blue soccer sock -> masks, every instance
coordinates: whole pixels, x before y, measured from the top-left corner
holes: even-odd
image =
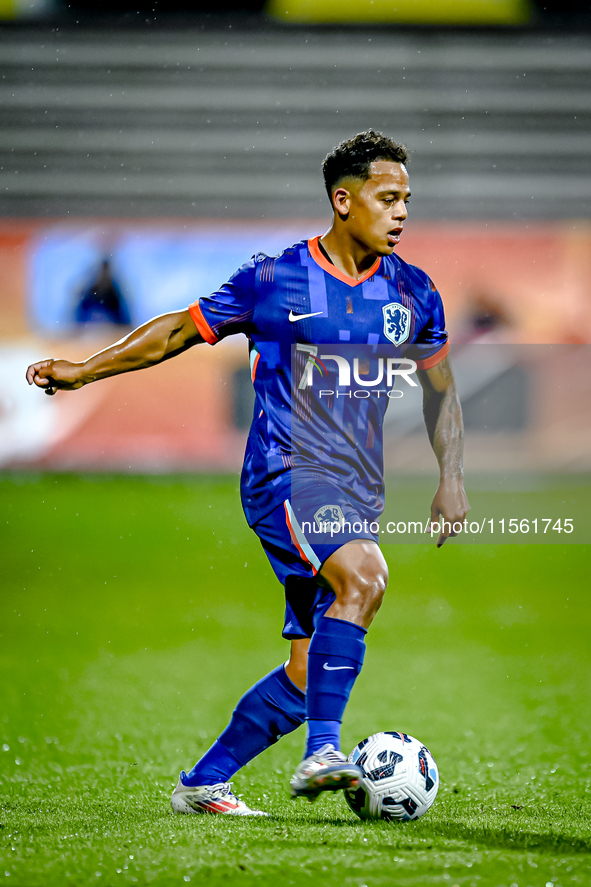
[[[228,726],[190,772],[182,777],[184,785],[210,785],[228,781],[238,770],[284,735],[294,731],[305,719],[305,695],[288,677],[282,664],[258,682],[239,700]]]
[[[340,746],[340,727],[344,711],[351,691],[362,666],[365,652],[365,629],[351,622],[324,616],[318,622],[309,646],[306,703],[307,739],[305,758],[327,743],[332,743],[337,750]]]

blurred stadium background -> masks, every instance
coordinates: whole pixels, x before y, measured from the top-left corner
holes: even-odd
[[[112,379],[73,395],[44,398],[24,385],[23,368],[44,355],[80,359],[156,313],[182,307],[215,287],[256,250],[272,251],[326,228],[330,215],[319,172],[322,158],[337,141],[367,127],[382,129],[410,146],[413,201],[400,255],[428,270],[444,296],[452,340],[464,355],[457,367],[471,435],[467,467],[481,471],[585,471],[591,467],[589,356],[583,345],[591,340],[591,19],[589,3],[536,3],[523,0],[374,1],[230,0],[211,6],[175,3],[71,3],[54,0],[0,0],[0,52],[0,365],[4,382],[0,395],[0,467],[125,471],[232,470],[239,468],[252,401],[243,341],[198,350],[134,378]],[[425,471],[435,468],[413,401],[413,414],[391,422],[387,469]],[[569,345],[555,363],[523,346]],[[470,344],[488,345],[484,362]]]

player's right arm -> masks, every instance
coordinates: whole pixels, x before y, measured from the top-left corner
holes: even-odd
[[[185,310],[159,316],[142,325],[114,344],[81,362],[75,363],[64,360],[47,359],[28,366],[26,377],[29,384],[34,384],[43,389],[46,394],[53,395],[58,389],[73,390],[103,378],[152,366],[177,355],[191,347],[204,341],[197,329],[189,311]]]

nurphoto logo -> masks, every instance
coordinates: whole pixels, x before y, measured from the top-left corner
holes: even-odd
[[[318,354],[319,346],[299,343],[295,346],[297,351],[309,354],[298,385],[300,391],[314,386],[314,371],[316,370],[321,382],[330,374],[325,362],[332,361],[336,363],[338,370],[338,388],[350,388],[352,379],[355,386],[360,386],[356,390],[345,392],[336,391],[336,396],[352,396],[358,398],[369,398],[372,392],[378,396],[383,393],[392,398],[402,397],[403,393],[400,389],[392,390],[396,379],[399,377],[412,387],[418,387],[418,383],[411,377],[416,373],[417,363],[410,358],[398,357],[378,357],[375,378],[371,379],[366,378],[368,362],[367,358],[354,357],[352,362],[343,356],[335,354]],[[331,389],[320,389],[319,397],[334,395],[335,391]],[[385,382],[385,387],[379,387]]]

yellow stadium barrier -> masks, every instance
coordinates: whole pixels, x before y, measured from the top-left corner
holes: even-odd
[[[287,22],[344,23],[348,22],[461,25],[516,25],[528,23],[532,9],[529,0],[268,0],[265,11],[273,17]]]

